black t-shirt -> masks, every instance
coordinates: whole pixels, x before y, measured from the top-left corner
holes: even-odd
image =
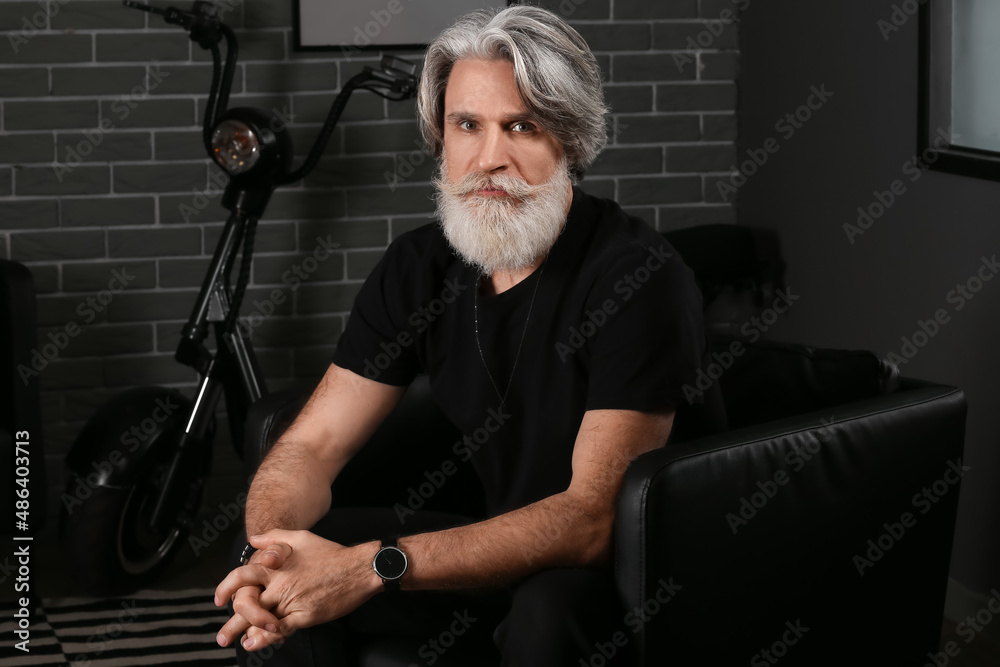
[[[576,188],[565,228],[541,268],[510,289],[493,296],[480,295],[474,304],[478,274],[452,251],[438,225],[429,224],[396,238],[362,287],[333,358],[335,363],[360,375],[391,385],[408,385],[421,371],[429,375],[432,393],[447,417],[466,435],[453,449],[455,465],[474,465],[484,487],[488,512],[495,516],[565,490],[570,482],[572,449],[585,411],[595,409],[657,410],[683,401],[683,384],[693,384],[705,348],[701,297],[691,272],[664,238],[637,218],[625,214],[613,201],[592,197]]]

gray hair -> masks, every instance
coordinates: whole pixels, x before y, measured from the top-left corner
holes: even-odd
[[[440,34],[429,46],[420,83],[417,107],[423,139],[434,156],[440,157],[443,146],[443,113],[445,89],[453,66],[459,60],[504,60],[513,63],[516,86],[526,107],[542,126],[559,141],[566,156],[570,174],[575,180],[593,162],[606,145],[605,106],[599,66],[584,39],[560,17],[543,8],[526,5],[514,5],[501,10],[477,10],[463,17]]]

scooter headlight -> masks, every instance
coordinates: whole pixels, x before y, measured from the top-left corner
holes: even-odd
[[[211,143],[215,160],[231,175],[237,175],[245,173],[254,167],[260,159],[261,151],[260,141],[252,128],[239,120],[229,119],[221,122],[216,126],[212,134]]]

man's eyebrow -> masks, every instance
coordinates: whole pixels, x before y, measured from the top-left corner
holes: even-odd
[[[477,118],[474,114],[466,112],[460,111],[455,111],[446,115],[446,120],[450,122],[454,122],[464,120],[476,120]]]
[[[454,111],[446,115],[445,120],[449,122],[456,122],[466,120],[472,120],[477,121],[481,119],[477,114],[470,112],[460,111]],[[501,123],[505,125],[516,122],[521,122],[528,121],[537,122],[536,118],[529,113],[516,113],[505,116],[501,119]]]

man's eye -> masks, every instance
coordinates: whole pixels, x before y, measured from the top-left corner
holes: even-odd
[[[527,122],[518,122],[513,126],[514,132],[529,132],[533,130],[532,124]]]
[[[475,129],[475,125],[473,121],[468,120],[464,120],[459,122],[459,128],[465,130],[470,131]]]

